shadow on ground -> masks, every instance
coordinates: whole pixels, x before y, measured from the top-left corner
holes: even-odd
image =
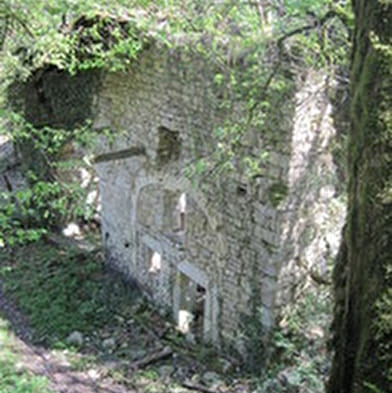
[[[1,250],[0,279],[0,311],[3,316],[1,323],[0,359],[7,367],[8,372],[0,375],[0,393],[30,393],[37,392],[80,393],[171,392],[184,393],[192,391],[217,392],[248,392],[247,384],[228,378],[228,369],[233,373],[236,361],[218,357],[211,348],[204,345],[190,345],[179,335],[162,310],[157,310],[148,305],[136,287],[124,282],[119,275],[106,269],[99,249],[87,251],[69,243],[42,242],[10,251]]]

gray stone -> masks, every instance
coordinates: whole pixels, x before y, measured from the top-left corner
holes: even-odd
[[[217,387],[217,386],[225,384],[224,383],[220,375],[215,372],[209,371],[203,374],[201,379],[203,382],[209,386]]]
[[[132,358],[133,360],[137,360],[141,359],[147,355],[147,351],[140,349],[141,350],[136,350],[132,351]]]
[[[163,365],[158,368],[158,372],[161,377],[166,378],[167,378],[173,375],[175,371],[175,369],[173,366],[167,365]]]
[[[185,334],[185,338],[187,342],[193,345],[197,344],[196,343],[196,339],[194,334],[189,332]]]
[[[112,350],[116,347],[116,343],[115,339],[111,337],[112,338],[108,338],[102,341],[102,347],[107,350]]]
[[[67,337],[66,342],[70,345],[78,346],[78,347],[82,346],[84,341],[84,337],[83,334],[78,331],[74,331]]]

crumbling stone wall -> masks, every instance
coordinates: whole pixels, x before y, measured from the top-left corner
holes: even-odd
[[[247,334],[247,327],[242,322],[249,316],[266,331],[273,325],[281,306],[295,300],[298,288],[305,282],[313,265],[320,265],[333,254],[335,238],[339,236],[344,213],[344,203],[338,203],[339,192],[335,185],[337,176],[329,146],[335,135],[328,97],[325,92],[325,81],[319,74],[309,74],[304,81],[298,81],[297,94],[275,110],[276,124],[274,148],[261,176],[251,180],[237,173],[219,177],[205,177],[196,187],[186,175],[186,170],[194,160],[215,150],[213,131],[228,115],[218,108],[219,101],[213,85],[213,73],[204,62],[180,50],[170,51],[152,47],[142,53],[130,70],[120,73],[92,73],[70,78],[52,70],[39,76],[41,81],[33,86],[38,92],[26,94],[25,107],[34,123],[71,127],[90,117],[96,130],[109,129],[112,138],[102,137],[98,147],[96,168],[100,181],[102,238],[108,262],[129,277],[137,281],[154,302],[171,310],[181,329],[191,335],[200,335],[216,344],[235,341]],[[251,141],[245,139],[243,148],[256,157],[264,147],[262,135],[251,135]],[[53,81],[62,78],[56,92],[51,88]],[[68,121],[65,114],[69,107],[72,116]],[[64,96],[64,108],[56,104],[61,102]]]
[[[204,337],[216,342],[234,339],[245,332],[240,320],[260,309],[261,322],[267,330],[272,326],[280,305],[294,299],[298,289],[314,264],[324,264],[324,258],[330,257],[335,246],[330,239],[339,236],[344,214],[344,204],[335,203],[337,195],[334,184],[336,180],[335,169],[328,146],[335,134],[324,82],[320,75],[309,75],[298,87],[298,93],[288,105],[288,116],[280,121],[280,138],[271,154],[265,176],[251,181],[236,174],[220,178],[207,178],[195,189],[184,174],[184,169],[196,158],[214,148],[213,130],[225,116],[216,107],[217,101],[205,67],[201,62],[193,61],[191,66],[180,54],[172,55],[150,52],[143,54],[138,64],[127,75],[112,74],[104,76],[98,97],[95,128],[106,127],[120,134],[111,146],[102,142],[101,151],[112,151],[137,146],[145,148],[146,155],[99,163],[97,169],[100,179],[100,189],[103,206],[102,217],[103,236],[109,259],[123,271],[139,281],[155,302],[173,307],[176,319],[182,307],[187,308],[184,284],[188,280],[204,292]],[[182,194],[186,194],[185,228],[179,228],[180,214],[177,203]],[[153,253],[158,253],[161,259],[159,269],[150,264]],[[283,195],[278,201],[273,198],[280,189]],[[261,140],[250,149],[262,149]]]

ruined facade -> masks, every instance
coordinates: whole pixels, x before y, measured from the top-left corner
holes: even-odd
[[[129,277],[137,281],[151,300],[172,313],[181,330],[217,344],[239,340],[247,334],[247,316],[266,331],[273,325],[281,306],[293,300],[312,269],[322,273],[326,269],[327,261],[336,252],[344,214],[344,203],[340,203],[341,183],[330,147],[336,137],[332,116],[332,107],[326,94],[325,79],[321,74],[309,72],[289,101],[280,105],[274,146],[260,176],[250,179],[237,172],[222,176],[202,176],[195,185],[186,170],[199,158],[210,154],[217,144],[212,132],[224,121],[224,113],[215,105],[218,101],[213,83],[213,75],[202,61],[193,60],[184,54],[151,49],[143,52],[132,68],[126,73],[83,74],[70,78],[55,70],[48,70],[40,81],[40,90],[27,88],[25,109],[28,119],[36,124],[50,123],[56,126],[68,127],[90,117],[96,130],[110,130],[110,137],[101,137],[96,157],[96,165],[102,209],[102,238],[108,262]],[[242,146],[250,154],[257,156],[263,148],[263,136],[254,134]]]
[[[139,282],[154,302],[168,306],[183,331],[200,329],[205,339],[217,342],[238,338],[247,332],[243,323],[251,315],[268,330],[273,324],[280,305],[293,300],[309,269],[326,270],[327,261],[337,249],[343,217],[343,205],[337,201],[340,187],[332,154],[328,149],[336,133],[332,123],[332,108],[326,96],[325,79],[317,74],[309,74],[287,107],[287,115],[280,122],[274,149],[270,154],[262,176],[252,180],[234,173],[219,177],[207,176],[195,187],[186,175],[186,169],[196,158],[206,156],[216,142],[212,132],[222,121],[222,114],[213,106],[217,100],[202,64],[163,54],[145,53],[137,67],[125,75],[105,75],[96,103],[95,127],[123,131],[124,135],[114,140],[114,145],[101,145],[102,152],[119,151],[134,146],[144,149],[145,154],[100,162],[97,166],[102,204],[102,229],[104,244],[109,261]],[[255,154],[263,148],[262,137],[253,140],[246,148]]]

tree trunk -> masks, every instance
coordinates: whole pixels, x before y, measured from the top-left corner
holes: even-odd
[[[392,385],[392,197],[392,21],[392,0],[353,0],[355,19],[355,29],[351,71],[352,97],[349,154],[349,199],[348,214],[344,237],[334,274],[335,299],[334,322],[334,356],[331,376],[328,388],[329,393],[357,393],[362,392],[387,393]]]

